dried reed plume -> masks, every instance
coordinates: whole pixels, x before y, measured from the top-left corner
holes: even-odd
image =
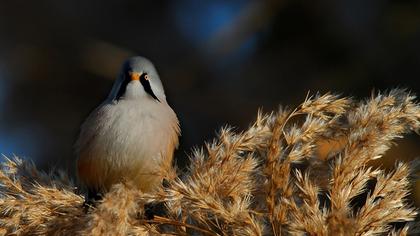
[[[369,165],[370,161],[380,158],[392,145],[395,139],[420,128],[420,107],[414,96],[403,90],[393,90],[388,93],[374,95],[369,99],[359,102],[329,94],[307,97],[303,103],[294,109],[282,109],[267,115],[259,112],[255,122],[248,130],[239,133],[230,128],[223,128],[216,139],[192,153],[188,171],[177,177],[173,175],[167,177],[165,186],[153,193],[146,194],[132,188],[130,183],[122,183],[114,186],[95,207],[85,208],[84,198],[76,193],[76,188],[63,174],[47,175],[37,171],[33,164],[16,159],[3,162],[0,174],[1,183],[0,190],[0,225],[2,234],[24,235],[258,235],[418,235],[417,210],[406,201],[416,163],[396,163],[394,169],[390,172]],[[320,143],[338,144],[323,159],[317,154]]]

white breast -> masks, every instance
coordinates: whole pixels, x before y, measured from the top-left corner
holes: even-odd
[[[97,190],[108,189],[112,184],[126,180],[132,181],[141,189],[146,191],[153,187],[162,179],[160,175],[162,165],[166,164],[172,160],[173,150],[178,144],[179,127],[176,115],[165,101],[161,102],[150,99],[123,100],[116,102],[106,103],[97,108],[88,118],[82,127],[81,133],[76,145],[79,153],[78,168],[79,178],[89,187]]]

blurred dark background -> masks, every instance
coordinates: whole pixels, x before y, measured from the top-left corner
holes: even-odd
[[[228,123],[242,130],[255,118],[257,109],[262,106],[266,112],[276,108],[280,104],[296,105],[303,100],[309,90],[324,92],[331,91],[357,97],[369,96],[372,90],[382,90],[397,87],[405,87],[420,95],[420,1],[360,0],[329,0],[313,1],[261,0],[199,1],[195,0],[147,1],[132,0],[94,1],[31,1],[0,1],[0,152],[8,156],[13,154],[34,160],[40,166],[66,168],[75,161],[72,147],[82,120],[107,96],[122,61],[132,55],[142,55],[152,60],[160,73],[169,102],[177,113],[182,125],[182,146],[177,156],[182,157],[189,153],[191,148],[211,139],[220,127]],[[419,138],[413,137],[400,145],[393,154],[400,158],[413,158],[420,153]]]

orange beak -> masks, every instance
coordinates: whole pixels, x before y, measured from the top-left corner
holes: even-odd
[[[141,74],[140,73],[132,72],[129,74],[132,81],[135,80],[137,80],[137,82],[140,78]]]

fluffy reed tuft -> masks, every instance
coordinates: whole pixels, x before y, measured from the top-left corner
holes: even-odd
[[[238,134],[230,128],[223,128],[216,139],[193,152],[188,171],[179,177],[168,177],[163,187],[154,193],[146,194],[132,188],[130,183],[122,183],[114,186],[95,207],[85,207],[83,197],[75,193],[76,188],[63,174],[47,175],[40,172],[30,163],[18,159],[3,161],[0,173],[0,226],[2,234],[25,235],[253,235],[406,235],[419,233],[419,227],[415,220],[418,211],[408,203],[407,197],[410,193],[410,182],[417,164],[397,162],[393,171],[370,167],[369,162],[379,158],[391,147],[393,141],[412,131],[418,131],[420,127],[420,107],[414,96],[403,90],[393,90],[387,93],[381,93],[359,102],[329,94],[307,97],[304,102],[293,110],[281,109],[270,114],[259,112],[256,120],[250,128]],[[320,144],[327,142],[338,144],[322,159],[318,151]]]

